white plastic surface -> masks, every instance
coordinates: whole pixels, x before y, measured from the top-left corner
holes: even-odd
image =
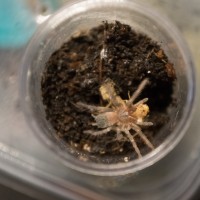
[[[0,52],[0,94],[0,123],[1,127],[0,142],[0,169],[2,173],[9,174],[13,176],[20,181],[24,181],[43,190],[46,190],[49,194],[54,193],[58,198],[85,199],[132,199],[132,188],[136,192],[140,184],[144,184],[143,179],[137,180],[137,174],[120,177],[99,177],[83,174],[72,170],[65,167],[62,162],[44,146],[29,129],[25,121],[20,107],[18,94],[19,78],[18,73],[21,66],[21,59],[24,52],[24,48],[18,49],[1,49]],[[166,199],[188,199],[198,187],[200,183],[200,139],[199,126],[200,120],[199,115],[200,113],[199,92],[197,87],[198,95],[194,117],[187,133],[183,139],[175,149],[167,156],[151,168],[157,171],[157,175],[164,181],[155,183],[153,185],[146,185],[146,189],[141,195],[140,191],[134,193],[134,199]],[[200,4],[198,0],[176,0],[178,1],[168,0],[161,1],[157,0],[145,0],[156,8],[167,15],[178,27],[187,41],[192,52],[197,69],[197,76],[199,79],[200,71],[200,40],[199,36],[200,32],[200,24],[199,20],[200,14]],[[179,161],[180,166],[178,171],[170,161],[174,160]],[[144,170],[143,175],[153,181],[154,177]],[[161,163],[165,168],[158,168]],[[179,157],[174,157],[178,151]]]

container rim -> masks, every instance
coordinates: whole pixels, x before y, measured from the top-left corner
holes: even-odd
[[[38,138],[40,140],[50,149],[55,153],[58,154],[62,161],[66,166],[84,173],[93,174],[93,175],[110,176],[123,175],[136,172],[152,165],[158,161],[171,151],[180,141],[188,128],[192,118],[192,114],[194,110],[194,102],[196,94],[195,89],[195,84],[196,82],[194,66],[191,55],[184,40],[178,30],[171,22],[149,6],[138,1],[124,0],[78,0],[76,1],[70,0],[66,5],[51,16],[42,24],[30,42],[27,48],[22,61],[23,65],[20,72],[20,101],[22,105],[22,109],[28,125]],[[115,7],[122,5],[125,7],[132,8],[136,12],[140,12],[147,17],[154,19],[160,19],[157,22],[173,39],[179,47],[184,60],[189,69],[188,72],[188,86],[191,90],[188,90],[186,105],[181,119],[171,134],[165,139],[161,145],[151,152],[139,159],[134,160],[127,163],[109,164],[99,164],[81,161],[70,155],[66,155],[66,150],[65,152],[57,146],[46,136],[42,133],[35,120],[28,121],[32,115],[32,111],[29,105],[29,101],[27,98],[28,90],[27,81],[27,77],[30,76],[28,67],[30,64],[30,60],[29,60],[33,46],[38,43],[38,37],[43,34],[45,29],[44,27],[49,25],[53,26],[63,20],[63,15],[65,19],[69,16],[76,14],[79,12],[84,12],[98,6],[113,6],[113,2]]]

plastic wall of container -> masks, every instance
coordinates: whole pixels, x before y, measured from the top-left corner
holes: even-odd
[[[19,60],[24,52],[19,53],[12,50],[1,53],[2,61],[5,55],[10,55],[13,59],[9,61],[5,61],[1,63],[2,68],[1,75],[1,115],[1,122],[0,149],[1,153],[0,155],[1,163],[0,167],[2,171],[11,175],[16,178],[25,182],[50,194],[54,194],[57,198],[88,199],[106,199],[110,198],[117,199],[131,198],[133,188],[137,189],[139,185],[145,183],[143,178],[137,179],[141,173],[134,174],[134,176],[106,177],[101,177],[84,174],[65,167],[60,160],[45,147],[31,131],[24,120],[20,105],[17,104],[18,96],[16,85],[18,79],[16,66],[20,66]],[[149,174],[147,171],[143,170],[143,177],[148,177],[151,183],[157,175],[162,180],[153,185],[151,184],[146,185],[146,189],[141,193],[134,193],[134,198],[139,199],[158,199],[162,198],[167,199],[188,199],[197,187],[200,180],[198,176],[199,172],[199,141],[198,124],[199,122],[198,115],[200,108],[198,101],[196,101],[196,110],[191,124],[186,134],[179,144],[175,147],[173,151],[160,161],[154,165],[150,167],[157,171],[156,175]],[[179,163],[179,167],[173,165],[172,160]],[[26,186],[24,192],[30,192]],[[19,186],[18,184],[18,190],[24,190]],[[197,68],[197,75],[199,75],[199,68]],[[160,168],[160,165],[165,166],[165,168]]]

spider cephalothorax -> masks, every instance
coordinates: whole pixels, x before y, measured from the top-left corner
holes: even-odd
[[[99,90],[101,95],[102,99],[108,101],[108,105],[105,107],[89,105],[81,102],[77,102],[76,105],[79,107],[85,108],[90,111],[95,120],[94,126],[96,126],[101,129],[103,129],[99,131],[87,130],[83,132],[94,135],[100,135],[105,134],[112,130],[117,132],[117,138],[123,137],[121,133],[123,132],[131,143],[138,156],[139,157],[143,157],[142,156],[134,138],[138,134],[141,138],[150,149],[154,149],[153,145],[144,134],[139,126],[150,126],[154,123],[144,121],[144,117],[145,118],[149,112],[149,108],[147,104],[144,104],[148,101],[148,97],[143,99],[134,104],[133,103],[138,96],[142,91],[148,82],[148,79],[144,79],[140,84],[138,88],[128,100],[124,100],[119,96],[116,93],[114,88],[115,84],[111,79],[107,79],[101,86]],[[130,132],[131,129],[136,132],[133,136]]]

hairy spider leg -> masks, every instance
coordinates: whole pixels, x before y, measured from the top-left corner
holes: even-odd
[[[112,109],[108,107],[97,106],[89,105],[86,104],[81,102],[77,102],[75,105],[75,106],[87,109],[88,110],[92,113],[95,112],[99,112],[100,113],[112,111]]]
[[[85,133],[90,134],[95,136],[99,136],[107,133],[112,130],[112,127],[109,127],[100,131],[96,131],[90,130],[82,131]]]
[[[118,141],[122,141],[122,140],[124,137],[122,134],[120,129],[116,127],[116,140]]]
[[[138,147],[133,136],[132,136],[128,130],[124,130],[124,131],[126,135],[130,141],[139,158],[143,157],[142,156]]]
[[[153,145],[143,133],[140,128],[140,127],[133,123],[130,125],[132,125],[131,128],[136,131],[141,138],[149,148],[153,150],[154,148],[154,146]]]
[[[134,104],[132,105],[136,107],[147,102],[148,100],[148,98],[145,98],[141,100]]]
[[[140,94],[145,87],[149,82],[149,81],[146,77],[140,84],[137,89],[133,94],[129,100],[127,101],[127,105],[130,106]]]
[[[152,126],[154,124],[151,122],[137,122],[137,125],[146,126]]]

